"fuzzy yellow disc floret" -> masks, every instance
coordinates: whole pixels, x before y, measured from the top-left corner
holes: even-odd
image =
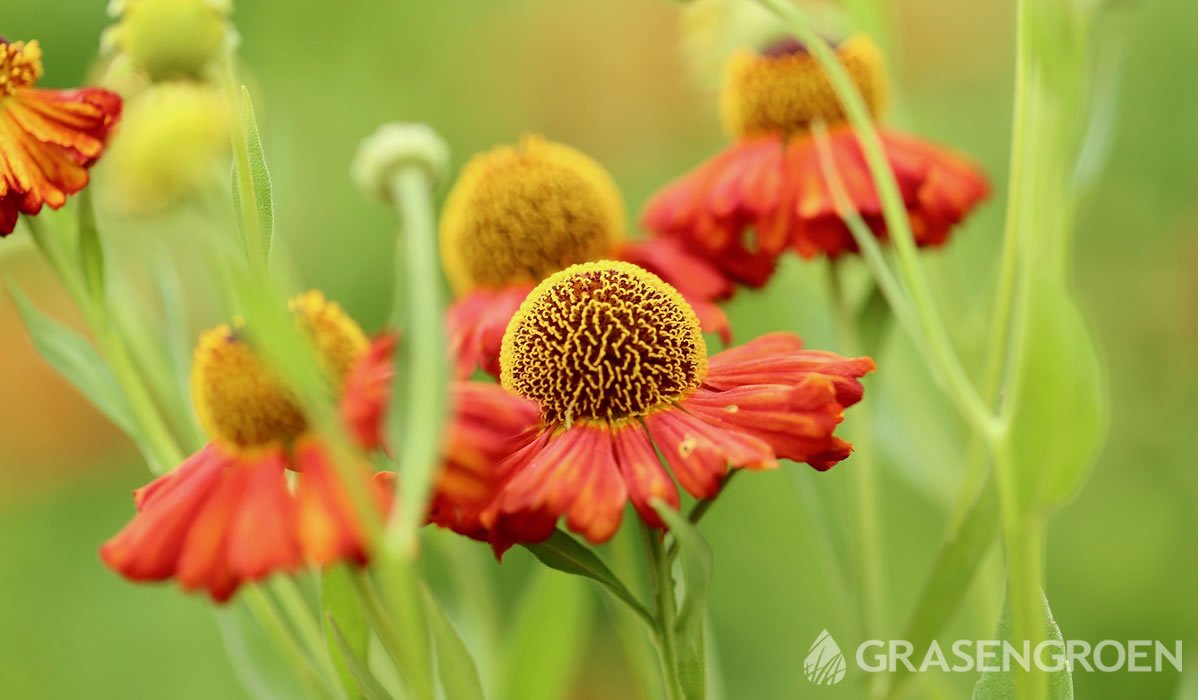
[[[543,419],[549,424],[568,424],[576,420],[614,422],[643,416],[674,401],[701,384],[707,372],[707,354],[698,319],[690,306],[674,288],[643,268],[624,262],[607,261],[576,265],[549,277],[530,293],[507,327],[501,350],[501,382],[506,389],[540,404]]]
[[[602,165],[577,150],[533,136],[525,136],[517,147],[502,146],[474,157],[463,170],[447,198],[441,217],[440,239],[443,264],[450,281],[460,294],[481,287],[496,287],[519,282],[535,282],[570,265],[604,257],[624,236],[624,207],[617,187]]]
[[[745,49],[733,54],[726,65],[726,75],[721,94],[722,117],[728,132],[740,137],[774,134],[788,136],[807,129],[815,122],[837,123],[846,119],[841,103],[823,68],[803,45],[792,39],[775,45],[760,53]],[[877,46],[865,35],[857,35],[844,41],[835,48],[838,58],[850,75],[873,115],[877,117],[883,110],[886,100],[887,86],[883,56]]]
[[[37,41],[24,42],[20,41],[9,43],[0,40],[0,97],[13,94],[17,89],[33,86],[43,74],[42,53]]]
[[[195,351],[191,376],[193,402],[202,426],[215,441],[234,449],[246,449],[289,443],[307,430],[307,420],[291,393],[259,358],[238,328],[222,325],[203,333]],[[288,305],[296,316],[298,327],[311,338],[330,380],[338,391],[352,365],[368,350],[368,340],[361,329],[335,304],[326,300],[319,292],[309,292],[293,299]]]

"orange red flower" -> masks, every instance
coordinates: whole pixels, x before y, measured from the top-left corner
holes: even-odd
[[[102,559],[111,568],[133,581],[177,580],[185,590],[205,590],[217,602],[226,601],[242,584],[305,565],[326,566],[341,561],[364,563],[368,557],[362,512],[358,514],[325,446],[308,428],[304,415],[235,329],[223,325],[202,335],[193,367],[193,395],[201,421],[213,440],[179,467],[135,492],[136,516],[101,548]],[[361,330],[334,305],[313,291],[292,301],[300,326],[311,333],[335,384],[342,389],[341,408],[352,434],[363,436],[362,417],[372,415],[375,398],[369,378],[383,373],[384,352],[370,348]],[[390,505],[390,489],[373,480],[365,463],[356,469],[381,516]],[[294,487],[289,483],[288,470],[296,474]]]
[[[731,296],[734,287],[715,266],[673,241],[658,240],[631,242],[625,240],[624,209],[618,188],[600,164],[572,148],[528,135],[515,147],[502,146],[475,157],[464,169],[446,201],[440,228],[443,265],[458,296],[447,313],[447,324],[458,375],[463,378],[479,367],[493,376],[499,375],[498,354],[504,329],[526,295],[545,277],[575,263],[606,259],[628,260],[657,272],[679,289],[698,312],[705,330],[717,333],[728,343],[731,337],[728,320],[716,303]]]
[[[834,204],[812,124],[826,122],[833,168],[839,175],[853,205],[878,237],[888,237],[879,198],[853,129],[848,125],[837,95],[817,62],[799,42],[784,41],[759,54],[744,50],[730,59],[722,97],[724,122],[737,139],[730,147],[662,190],[647,205],[642,224],[656,233],[683,241],[740,282],[755,287],[767,281],[773,259],[790,248],[808,259],[822,254],[832,258],[858,249]],[[881,130],[880,135],[909,217],[917,245],[934,246],[944,243],[950,232],[988,193],[988,183],[975,165],[951,151],[893,131]],[[887,98],[881,55],[870,41],[859,35],[837,46],[838,56],[856,84],[873,115],[878,117]]]
[[[37,89],[33,87],[43,74],[41,51],[37,41],[8,42],[0,38],[0,237],[10,234],[14,229],[19,214],[36,215],[44,205],[57,209],[64,204],[68,196],[81,190],[89,181],[88,170],[103,153],[108,136],[120,118],[123,103],[116,94],[97,88],[66,90]]]
[[[770,335],[708,357],[696,314],[677,291],[640,267],[622,261],[575,265],[546,279],[526,299],[504,335],[501,362],[503,387],[537,405],[540,417],[537,429],[526,432],[499,468],[501,476],[494,497],[479,517],[498,553],[515,542],[536,541],[550,535],[561,517],[571,529],[595,544],[609,540],[618,529],[626,503],[632,503],[642,520],[655,527],[665,527],[651,505],[656,498],[678,508],[680,499],[675,482],[696,499],[714,498],[729,468],[765,469],[777,467],[779,458],[805,462],[823,471],[850,455],[851,446],[833,435],[845,409],[862,398],[861,377],[875,368],[870,358],[846,359],[831,353],[804,350],[798,338],[787,334]]]

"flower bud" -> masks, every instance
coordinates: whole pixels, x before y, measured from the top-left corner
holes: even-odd
[[[230,0],[113,0],[109,8],[110,13],[121,19],[106,35],[104,41],[128,57],[138,69],[144,72],[154,81],[202,77],[208,68],[221,54],[235,34],[226,20],[232,9]]]
[[[229,133],[228,113],[217,88],[195,83],[161,83],[151,87],[128,103],[124,122],[105,163],[104,192],[118,210],[133,215],[150,213],[164,209],[216,181],[227,157]]]
[[[424,124],[402,123],[390,123],[382,126],[362,141],[351,165],[351,174],[358,187],[391,203],[390,189],[394,175],[406,168],[418,168],[424,171],[433,186],[444,180],[449,170],[449,150],[443,139],[431,128]]]

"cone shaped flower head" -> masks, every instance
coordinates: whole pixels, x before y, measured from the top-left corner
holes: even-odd
[[[463,170],[447,198],[441,220],[440,237],[443,265],[459,297],[449,311],[448,323],[460,376],[480,367],[496,376],[501,338],[514,312],[531,289],[545,278],[574,264],[613,258],[629,260],[654,269],[676,283],[703,318],[705,329],[729,335],[727,319],[713,301],[729,296],[733,287],[713,266],[671,241],[626,242],[625,237],[625,209],[615,182],[599,163],[573,148],[528,135],[515,147],[501,146],[473,158]]]
[[[861,377],[875,367],[869,358],[846,359],[830,353],[805,351],[796,337],[784,334],[765,337],[709,357],[696,314],[679,292],[645,269],[626,262],[606,261],[573,266],[549,277],[530,293],[507,327],[501,354],[501,385],[538,406],[539,425],[518,442],[500,469],[505,477],[481,519],[498,551],[515,542],[548,538],[559,519],[594,543],[604,542],[617,532],[626,503],[631,502],[641,517],[656,528],[664,526],[651,505],[655,498],[677,507],[680,502],[676,482],[695,498],[713,498],[730,468],[766,469],[776,467],[780,458],[806,462],[825,470],[850,454],[850,445],[833,436],[844,410],[862,397]]]
[[[39,89],[34,86],[43,75],[42,52],[37,41],[7,41],[0,37],[0,238],[11,233],[20,214],[36,215],[44,205],[57,209],[64,205],[68,196],[78,192],[89,183],[89,169],[103,154],[108,137],[120,118],[123,103],[116,94],[97,88],[66,90]]]
[[[858,250],[852,235],[840,217],[812,128],[817,123],[827,124],[830,159],[854,207],[878,238],[888,237],[879,197],[863,154],[830,78],[806,46],[793,39],[782,39],[761,51],[739,50],[728,61],[720,102],[722,119],[735,143],[661,191],[647,204],[642,223],[655,233],[684,240],[742,283],[758,287],[769,279],[774,260],[789,248],[807,258],[823,255],[833,257]],[[889,130],[879,129],[886,157],[894,174],[918,245],[927,246],[944,244],[952,230],[988,193],[987,180],[972,163],[945,149]],[[888,90],[882,54],[870,39],[858,34],[834,45],[835,55],[852,80],[876,122],[885,112]]]

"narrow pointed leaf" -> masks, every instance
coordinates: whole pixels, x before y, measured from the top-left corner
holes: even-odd
[[[99,410],[127,434],[134,435],[134,423],[131,412],[115,379],[97,352],[87,340],[62,324],[39,311],[14,284],[10,284],[9,291],[38,352],[53,368],[77,389]]]
[[[333,614],[326,613],[325,618],[326,627],[329,631],[332,644],[337,651],[333,658],[341,660],[339,671],[344,668],[347,674],[354,680],[347,689],[349,697],[355,697],[359,694],[367,700],[392,700],[390,695],[368,669],[365,654],[360,655],[347,638]]]
[[[1010,672],[995,671],[983,673],[974,690],[971,700],[1016,700],[1018,696],[1014,680],[1013,670],[1020,673],[1020,668],[1014,660]],[[1069,665],[1064,663],[1061,669],[1047,672],[1047,700],[1074,700],[1073,683]],[[1063,636],[1053,617],[1048,602],[1043,595],[1044,622],[1047,630],[1044,639],[1064,644]],[[997,640],[1011,640],[1012,632],[1009,611],[1009,606],[1006,601],[996,635]],[[1045,662],[1049,663],[1049,651]]]
[[[483,700],[484,697],[476,665],[461,637],[438,602],[427,588],[422,585],[422,596],[436,652],[438,672],[446,697],[458,700]]]
[[[365,668],[367,664],[370,633],[366,610],[354,587],[346,565],[329,568],[321,576],[321,607],[325,624],[325,637],[338,670],[339,678],[351,697],[355,695],[356,689],[361,682],[351,665],[357,663]]]
[[[706,698],[705,643],[705,622],[707,601],[713,566],[711,548],[692,523],[677,511],[661,501],[657,501],[653,504],[656,511],[670,529],[679,546],[681,571],[683,576],[684,592],[676,624],[676,632],[680,648],[679,673],[681,684],[689,700],[702,700]]]
[[[652,617],[620,580],[595,553],[588,549],[562,530],[556,530],[550,538],[540,543],[523,545],[527,549],[540,561],[548,567],[570,574],[589,578],[599,583],[619,600],[627,605],[643,619],[653,626]]]
[[[244,85],[241,89],[240,130],[243,142],[235,144],[235,148],[244,150],[244,154],[235,154],[235,163],[233,171],[233,200],[237,211],[239,223],[243,221],[241,208],[248,205],[253,207],[258,230],[256,235],[243,230],[243,236],[257,235],[263,246],[262,255],[269,258],[274,234],[274,206],[271,180],[251,98]],[[248,178],[251,184],[252,202],[243,202],[240,178],[242,169],[248,170]]]

